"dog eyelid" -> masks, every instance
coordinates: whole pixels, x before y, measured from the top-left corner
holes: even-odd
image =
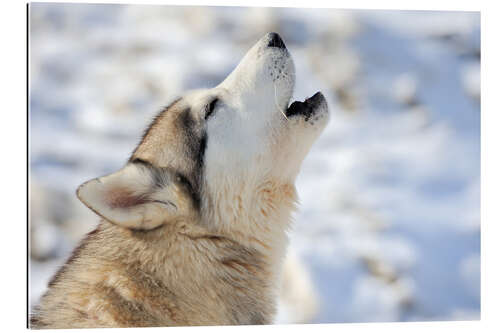
[[[216,105],[219,100],[216,96],[210,103],[206,105],[205,110],[205,120],[206,120],[213,114]]]

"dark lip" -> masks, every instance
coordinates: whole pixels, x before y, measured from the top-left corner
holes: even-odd
[[[316,92],[312,97],[306,99],[302,102],[298,101],[294,101],[288,108],[285,113],[287,117],[291,117],[300,115],[305,117],[306,122],[314,114],[324,99],[324,95],[320,92]]]

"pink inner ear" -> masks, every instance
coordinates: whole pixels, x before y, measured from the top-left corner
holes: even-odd
[[[138,195],[134,195],[129,189],[125,188],[113,188],[108,191],[106,197],[108,204],[111,208],[129,208],[138,205],[146,203],[147,199],[143,196]]]

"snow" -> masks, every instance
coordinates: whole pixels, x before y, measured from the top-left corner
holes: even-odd
[[[78,202],[73,193],[82,182],[121,168],[153,115],[186,89],[215,86],[229,73],[250,46],[267,31],[279,31],[295,60],[297,82],[294,99],[303,99],[321,89],[331,108],[331,121],[304,162],[296,184],[301,203],[291,235],[291,247],[305,267],[318,297],[317,311],[311,322],[345,322],[479,319],[480,307],[480,14],[473,12],[348,11],[344,10],[265,8],[138,6],[34,3],[31,8],[31,59],[30,122],[32,209],[31,301],[34,305],[45,289],[47,282],[82,236],[94,226],[98,219]],[[283,302],[278,322],[294,322],[303,317]]]

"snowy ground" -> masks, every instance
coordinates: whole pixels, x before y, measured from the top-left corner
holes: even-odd
[[[296,62],[297,84],[294,99],[302,99],[321,89],[327,97],[332,114],[330,123],[304,162],[297,186],[301,202],[290,244],[309,271],[320,305],[313,322],[345,322],[479,319],[480,307],[480,61],[480,21],[478,13],[444,12],[359,11],[252,8],[31,4],[30,162],[31,166],[31,302],[36,303],[51,276],[85,232],[93,228],[98,219],[78,202],[73,191],[84,181],[114,171],[123,165],[150,119],[160,108],[187,89],[217,85],[234,67],[247,49],[266,32],[279,31]],[[282,314],[279,322],[294,322],[294,318]]]

